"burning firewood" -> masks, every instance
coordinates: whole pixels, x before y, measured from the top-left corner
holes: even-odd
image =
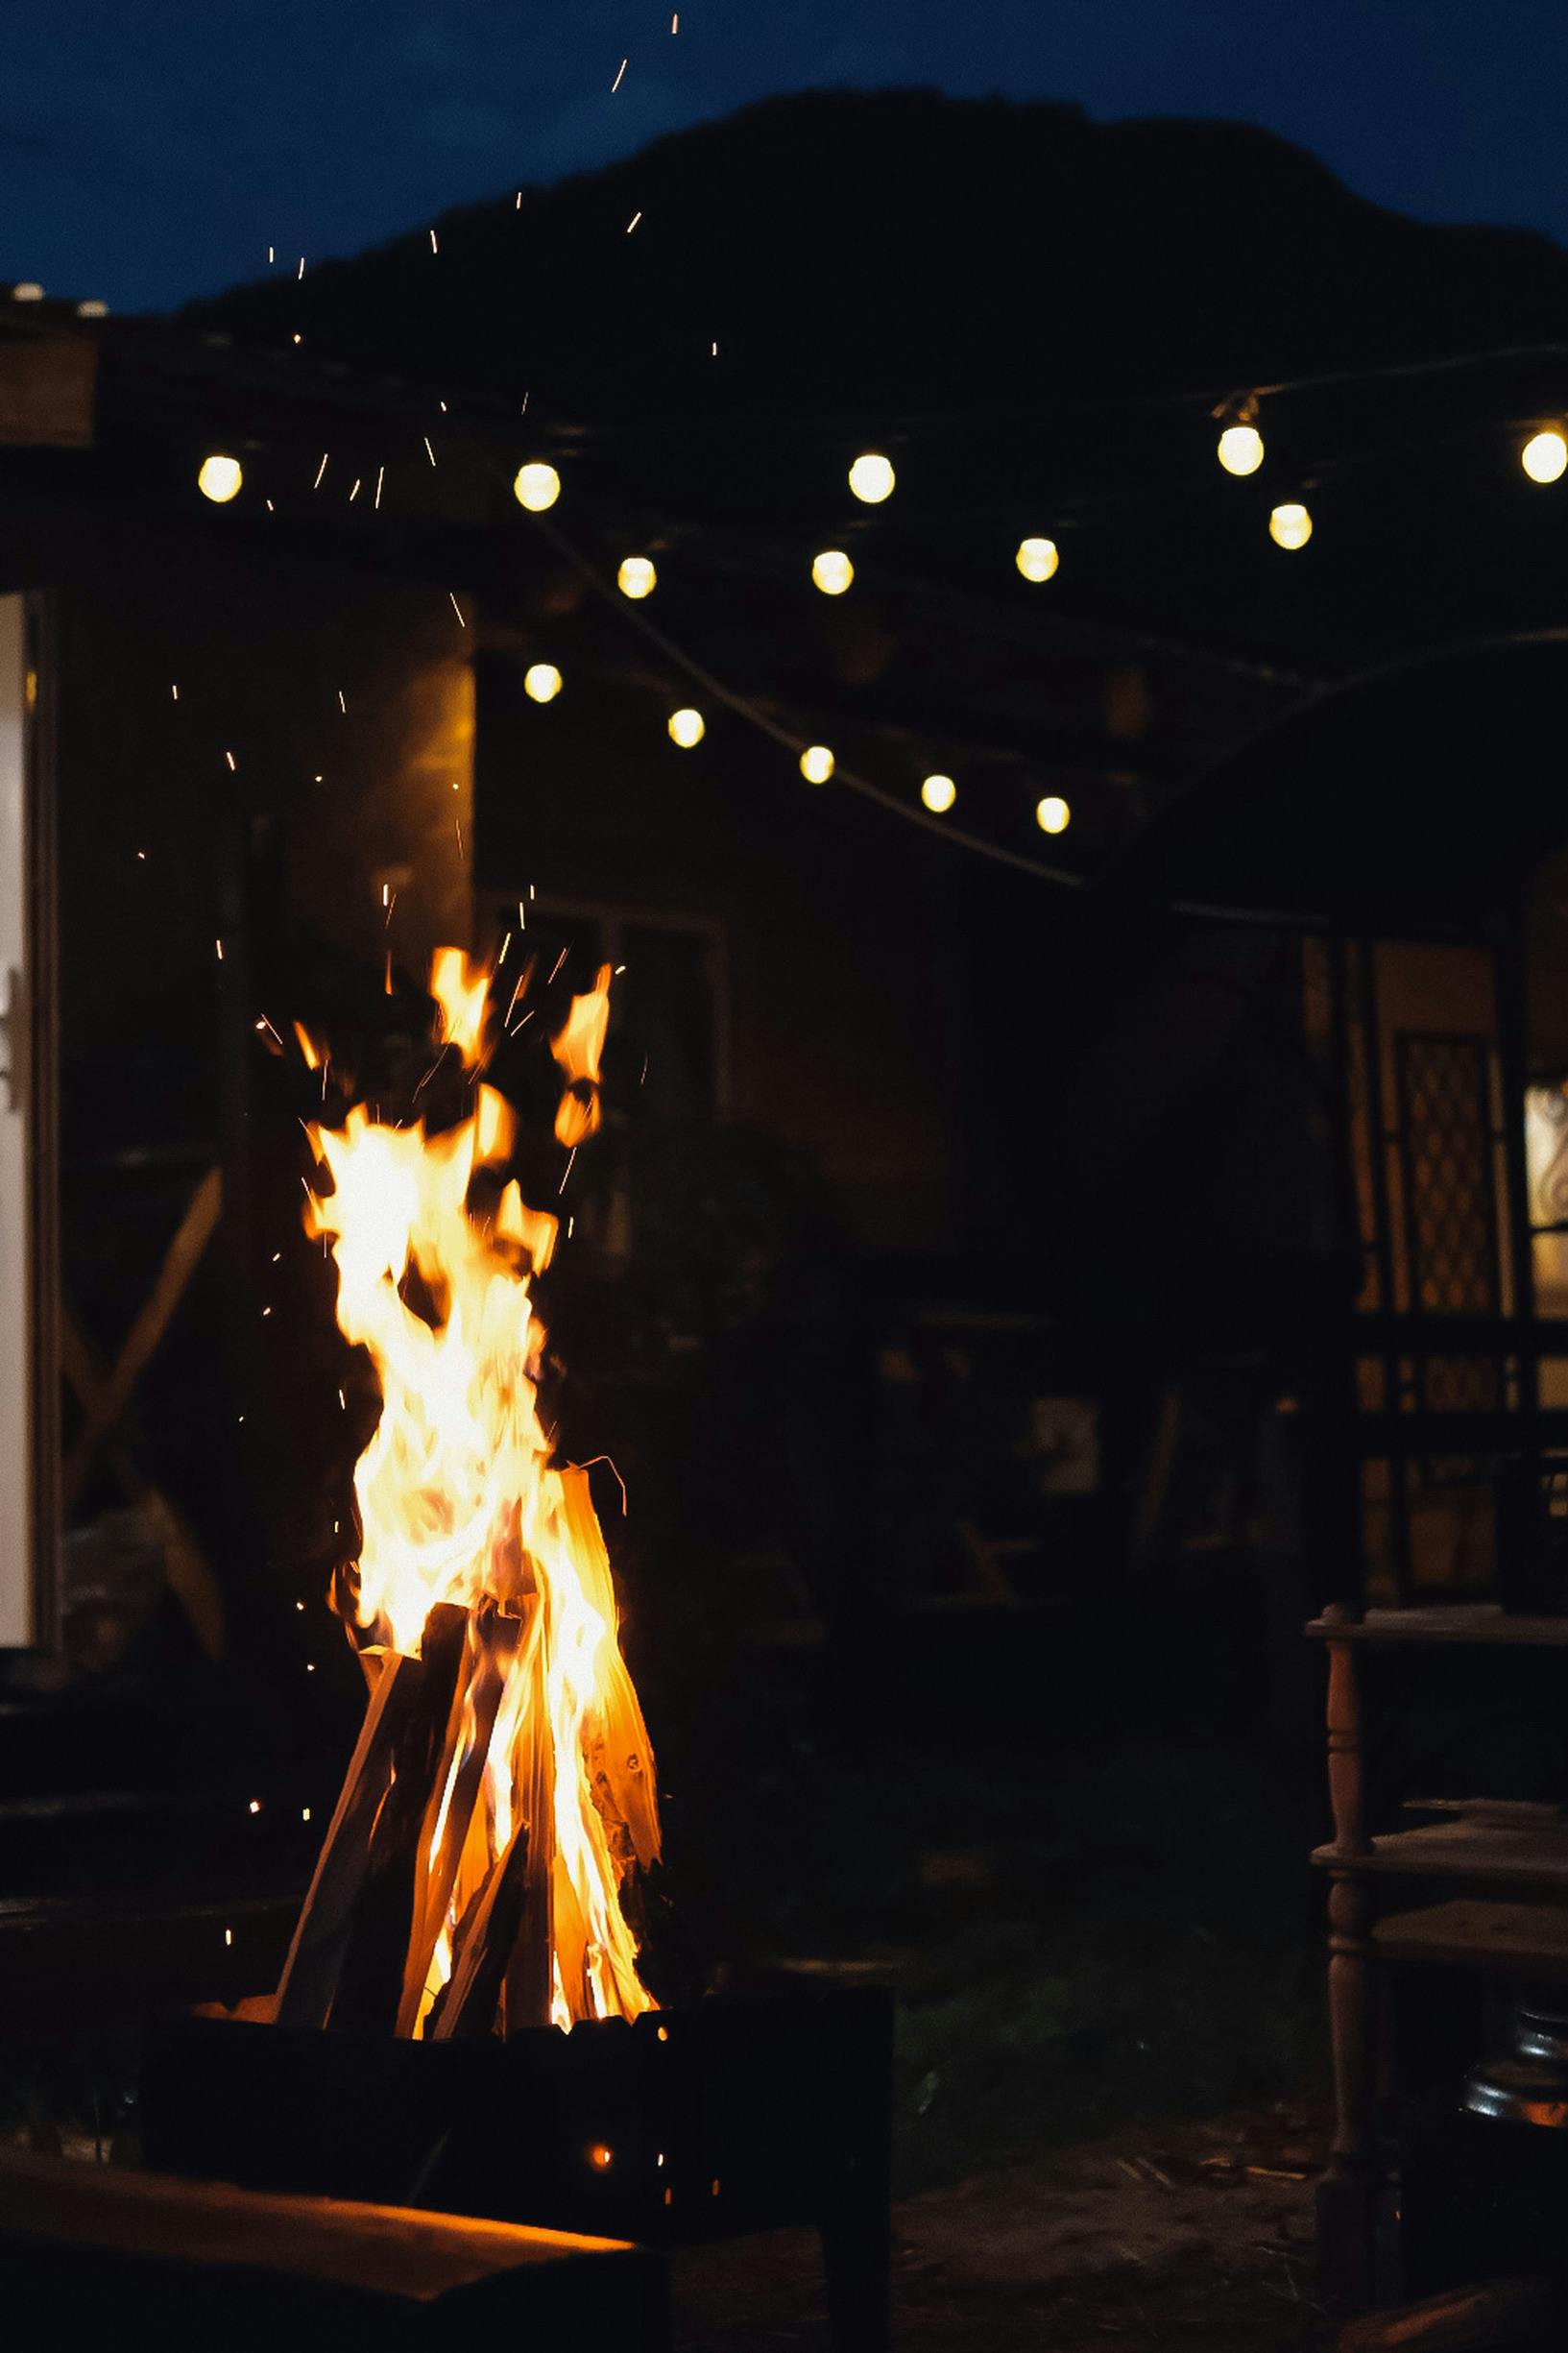
[[[660,1854],[653,1761],[636,1694],[618,1648],[611,1569],[584,1471],[553,1466],[536,1402],[543,1338],[529,1285],[555,1245],[556,1221],[526,1208],[513,1180],[488,1218],[470,1198],[477,1177],[495,1189],[514,1139],[510,1106],[480,1082],[468,1117],[441,1133],[383,1125],[356,1104],[342,1129],[310,1130],[333,1187],[308,1202],[307,1230],[326,1239],[337,1266],[339,1327],[370,1354],[382,1389],[382,1415],[355,1470],[360,1557],[334,1590],[372,1676],[368,1710],[278,1989],[278,2018],[284,2025],[350,2026],[436,2039],[649,2010],[622,1892]],[[598,1065],[608,1009],[607,969],[552,1043],[567,1087],[556,1131],[572,1145],[598,1127]],[[432,976],[444,1042],[475,1079],[487,1059],[489,976],[456,951],[442,951]]]

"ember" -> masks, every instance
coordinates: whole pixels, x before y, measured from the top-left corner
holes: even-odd
[[[619,1651],[610,1565],[583,1469],[556,1467],[538,1412],[537,1378],[543,1339],[530,1282],[551,1260],[559,1221],[524,1205],[517,1180],[500,1183],[516,1129],[506,1099],[481,1079],[491,1045],[490,974],[456,950],[442,950],[431,970],[444,1050],[454,1051],[474,1092],[468,1117],[441,1133],[384,1125],[356,1104],[343,1128],[309,1130],[332,1186],[307,1200],[306,1229],[329,1245],[338,1274],[337,1319],[345,1337],[368,1350],[381,1386],[381,1418],[354,1471],[361,1543],[334,1594],[368,1675],[369,1708],[279,1984],[280,2024],[374,2026],[421,2040],[640,2014],[656,2006],[640,1980],[621,1891],[660,1852],[652,1759],[637,1697]],[[599,1062],[608,1016],[608,965],[551,1043],[566,1080],[555,1134],[572,1149],[599,1125]]]

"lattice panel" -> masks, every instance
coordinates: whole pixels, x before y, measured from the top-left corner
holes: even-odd
[[[1396,1039],[1406,1227],[1412,1306],[1429,1313],[1486,1316],[1500,1312],[1500,1277],[1496,1211],[1491,1170],[1492,1146],[1486,1040],[1477,1036],[1435,1036],[1403,1033]]]

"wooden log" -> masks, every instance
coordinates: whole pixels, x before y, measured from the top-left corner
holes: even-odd
[[[397,2022],[398,2033],[413,2035],[438,1939],[446,1917],[483,1778],[499,1704],[517,1658],[524,1619],[485,1601],[470,1616],[466,1635],[464,1667],[454,1691],[442,1763],[432,1783],[419,1840],[419,1854],[426,1860],[415,1891],[415,1907]]]
[[[528,1889],[528,1831],[519,1824],[460,1925],[454,1943],[452,1974],[433,2009],[426,2029],[427,2040],[473,2039],[494,2029],[511,1958],[519,1937]]]
[[[555,1760],[549,1728],[543,1641],[531,1645],[528,1714],[534,1728],[523,1792],[523,1821],[526,1831],[521,1916],[505,1973],[502,2017],[503,2030],[508,2034],[550,2024],[553,1988],[554,1910],[553,1896],[555,1843],[553,1815]]]
[[[374,1815],[361,1885],[355,1899],[327,2024],[332,2026],[392,2033],[397,2024],[408,1946],[414,1924],[421,1832],[434,1783],[446,1767],[455,1691],[467,1646],[468,1613],[452,1605],[438,1604],[427,1616],[421,1646],[422,1674],[415,1702],[401,1725],[393,1748],[390,1781]]]
[[[423,1677],[423,1662],[391,1652],[366,1654],[367,1662],[378,1659],[361,1729],[292,1939],[277,1991],[277,2023],[302,2029],[323,2028],[331,2008],[355,1907],[364,1882],[373,1828],[390,1785],[394,1755],[404,1732]]]

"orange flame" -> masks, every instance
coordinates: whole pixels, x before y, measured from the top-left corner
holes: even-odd
[[[637,1945],[619,1903],[622,1882],[660,1852],[652,1759],[640,1710],[619,1650],[610,1565],[583,1470],[554,1467],[537,1407],[543,1334],[529,1287],[555,1249],[558,1221],[524,1205],[516,1179],[494,1191],[515,1137],[512,1110],[498,1091],[480,1083],[470,1116],[444,1133],[383,1126],[356,1104],[341,1129],[310,1129],[332,1190],[308,1200],[306,1230],[328,1241],[337,1271],[337,1320],[347,1339],[368,1349],[380,1384],[383,1410],[353,1474],[361,1526],[355,1608],[362,1643],[418,1657],[433,1607],[451,1604],[470,1613],[464,1695],[424,1831],[399,2030],[421,2035],[462,1956],[463,1938],[522,1835],[548,1909],[548,1965],[541,1995],[554,2023],[638,2014],[654,2006],[637,1973]],[[490,976],[456,950],[441,950],[431,971],[442,1034],[473,1069],[483,1061]],[[569,1083],[595,1092],[608,1007],[608,967],[590,997],[576,999],[555,1051]],[[487,1217],[469,1199],[476,1180],[495,1207]]]
[[[602,964],[592,991],[573,997],[564,1028],[551,1042],[552,1055],[567,1077],[567,1084],[556,1113],[555,1133],[559,1142],[573,1149],[600,1126],[600,1063],[608,1026],[610,965]]]

